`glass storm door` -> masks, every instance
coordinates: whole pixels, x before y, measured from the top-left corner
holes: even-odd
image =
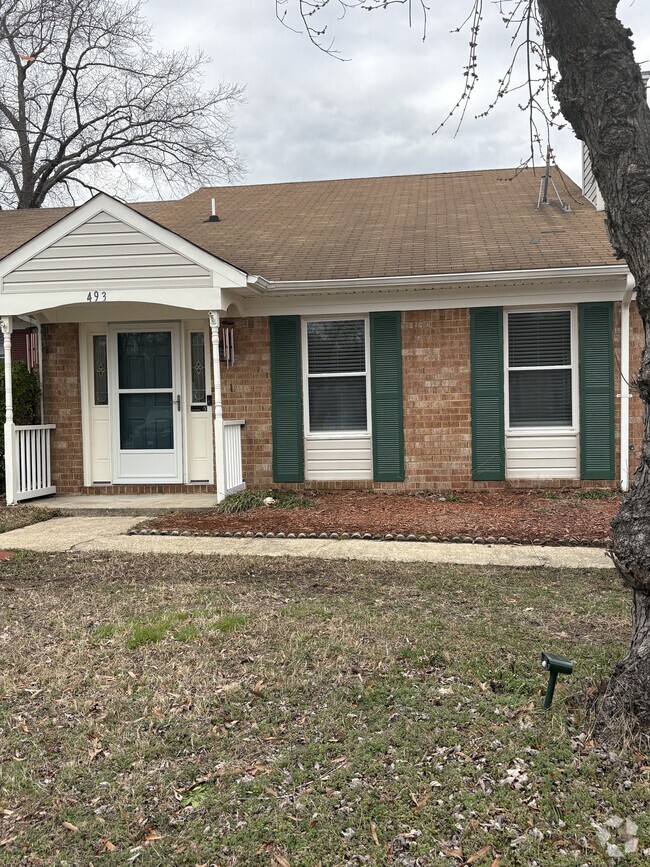
[[[113,327],[111,337],[113,356],[113,399],[112,434],[115,483],[173,483],[182,481],[181,416],[179,331],[175,326],[136,326],[128,328]]]

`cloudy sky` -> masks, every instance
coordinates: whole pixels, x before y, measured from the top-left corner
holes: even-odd
[[[153,21],[157,44],[166,47],[192,46],[204,49],[213,59],[207,75],[214,80],[236,81],[246,85],[246,103],[237,109],[235,143],[247,167],[246,184],[518,166],[528,153],[527,117],[517,109],[517,97],[506,99],[487,119],[473,119],[490,102],[508,59],[508,38],[492,3],[488,1],[480,41],[480,85],[464,126],[456,136],[453,123],[434,136],[432,132],[459,96],[466,55],[466,35],[449,33],[461,22],[470,0],[453,3],[430,0],[427,40],[422,41],[422,20],[415,14],[410,30],[405,7],[397,6],[370,14],[359,11],[350,11],[343,21],[330,21],[340,55],[350,59],[343,63],[316,49],[306,38],[280,25],[273,0],[164,0],[149,0],[144,13]],[[622,0],[618,13],[635,34],[638,61],[650,60],[650,21],[643,0]],[[569,130],[554,134],[553,143],[559,165],[580,182],[580,146]],[[287,0],[287,9],[295,8],[295,0]]]

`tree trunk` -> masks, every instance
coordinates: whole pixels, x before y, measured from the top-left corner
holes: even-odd
[[[589,149],[593,170],[607,207],[607,226],[617,257],[626,261],[637,283],[637,304],[644,323],[646,341],[637,383],[644,404],[645,426],[641,462],[631,489],[613,525],[613,558],[625,585],[633,591],[633,632],[628,655],[615,667],[601,708],[610,718],[622,712],[633,715],[640,724],[650,730],[650,348],[648,338],[650,319],[650,110],[639,66],[634,59],[631,34],[616,17],[618,0],[537,0],[547,49],[557,62],[561,78],[555,89],[563,114]]]

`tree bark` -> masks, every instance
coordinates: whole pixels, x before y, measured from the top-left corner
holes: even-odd
[[[645,425],[641,462],[630,492],[613,524],[613,558],[625,585],[633,591],[633,631],[629,652],[612,674],[602,708],[610,716],[631,712],[640,724],[650,729],[650,348],[648,338],[650,319],[650,110],[640,69],[634,58],[631,34],[616,17],[618,0],[537,0],[547,49],[557,62],[561,78],[555,89],[563,113],[590,153],[594,173],[606,203],[607,226],[617,257],[625,259],[637,283],[637,305],[644,324],[646,338],[637,385],[644,405]]]

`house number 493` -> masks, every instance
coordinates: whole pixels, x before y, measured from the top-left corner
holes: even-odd
[[[102,302],[107,301],[107,293],[104,291],[93,291],[87,293],[86,300],[88,302]]]

